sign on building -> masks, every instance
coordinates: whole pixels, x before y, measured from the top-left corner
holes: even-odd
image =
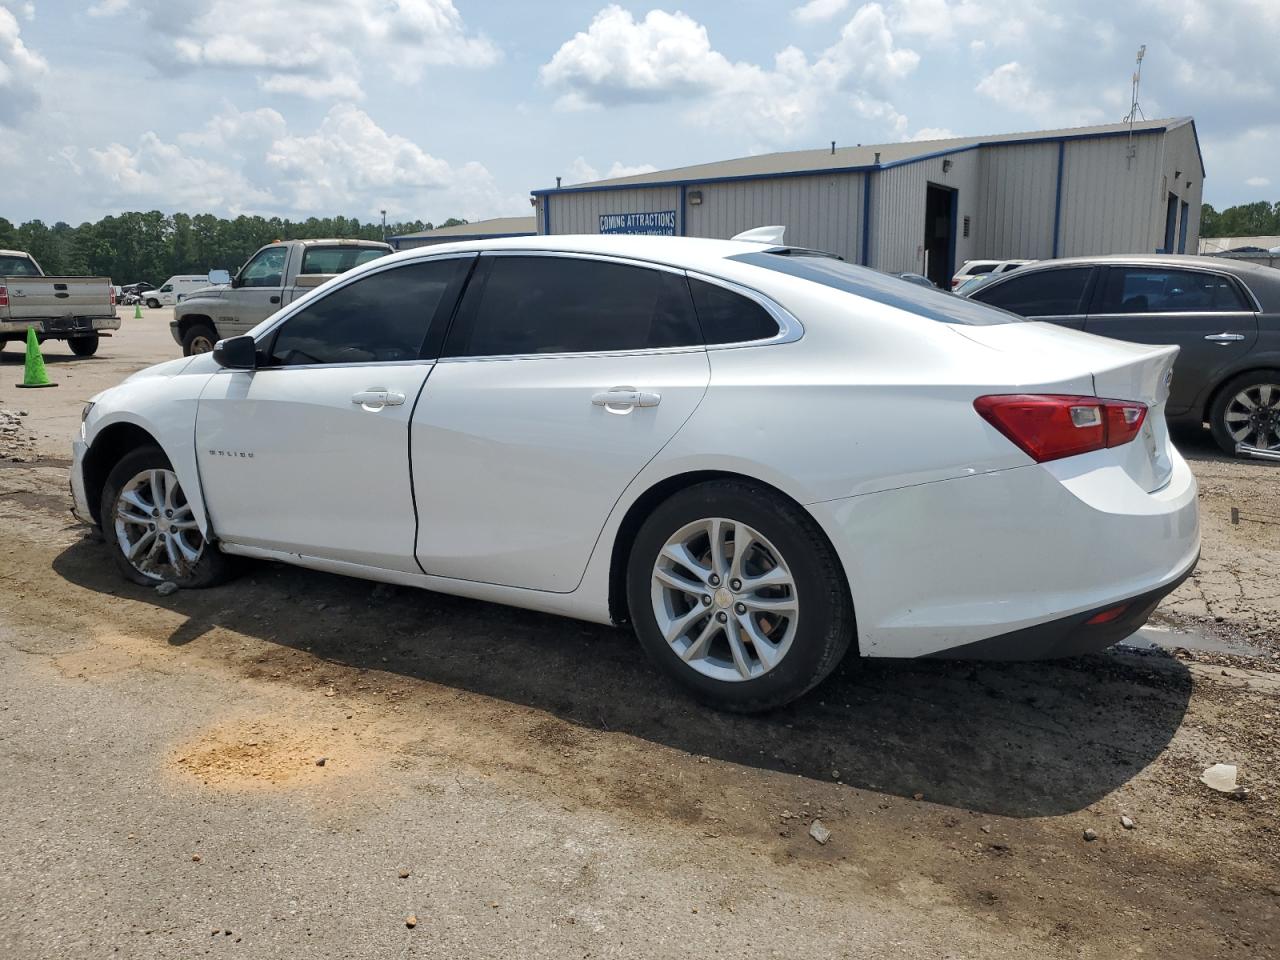
[[[676,211],[666,211],[608,214],[599,215],[599,233],[604,234],[629,234],[675,236],[676,227]]]

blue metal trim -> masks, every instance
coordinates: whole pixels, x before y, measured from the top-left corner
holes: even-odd
[[[739,175],[718,177],[690,178],[659,181],[592,186],[588,185],[557,188],[543,188],[530,191],[535,196],[565,193],[579,193],[634,189],[648,189],[772,179],[861,173],[866,171],[885,170],[985,147],[1013,146],[1046,143],[1064,143],[1077,140],[1107,139],[1128,136],[1128,130],[1099,133],[1039,137],[1010,140],[981,141],[923,155],[893,161],[888,163]],[[1166,133],[1169,128],[1163,126],[1135,131],[1135,135]]]
[[[535,236],[537,232],[514,232],[509,233],[464,234],[448,235],[442,238],[443,242],[456,242],[530,236]],[[426,238],[409,235],[388,238],[389,243],[400,241]],[[429,239],[437,239],[433,237]]]
[[[863,174],[862,235],[860,255],[860,265],[869,266],[869,252],[871,209],[871,172],[866,170]]]
[[[687,184],[681,184],[679,191],[679,236],[686,236],[687,196]]]
[[[1055,213],[1052,246],[1052,257],[1056,259],[1059,255],[1060,245],[1060,230],[1062,206],[1062,190],[1064,170],[1065,141],[1059,141],[1058,148],[1056,189],[1055,198]]]

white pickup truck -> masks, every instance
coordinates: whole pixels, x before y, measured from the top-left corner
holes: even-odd
[[[108,277],[48,277],[34,258],[22,251],[0,250],[0,350],[8,342],[25,340],[28,328],[33,328],[41,341],[52,339],[65,339],[76,356],[91,356],[97,351],[100,337],[120,328],[120,320],[116,313],[115,291]]]
[[[329,279],[354,267],[391,253],[392,249],[387,243],[354,239],[308,239],[277,242],[261,247],[232,278],[226,271],[212,271],[208,277],[210,284],[221,284],[188,294],[176,306],[170,328],[175,341],[181,345],[185,356],[211,351],[218,340],[243,335],[281,308]]]

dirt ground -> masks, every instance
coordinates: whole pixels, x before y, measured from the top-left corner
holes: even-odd
[[[1168,599],[1134,646],[1050,665],[851,661],[803,701],[765,717],[726,716],[694,705],[649,667],[629,633],[505,608],[260,563],[223,588],[161,596],[118,578],[101,543],[68,515],[67,448],[83,399],[144,365],[177,355],[164,311],[145,311],[89,361],[47,344],[55,390],[16,391],[21,358],[11,345],[0,364],[0,699],[0,957],[565,957],[1240,958],[1280,954],[1280,520],[1280,469],[1226,461],[1197,433],[1179,438],[1201,482],[1205,553],[1196,575]],[[1247,799],[1212,793],[1197,778],[1213,762],[1237,763]],[[824,846],[808,833],[815,818],[832,831]]]

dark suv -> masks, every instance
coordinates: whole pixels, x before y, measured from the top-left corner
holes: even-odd
[[[1280,454],[1280,270],[1231,260],[1189,256],[1157,255],[1115,256],[1051,260],[1031,264],[976,289],[971,298],[1024,316],[1119,339],[1152,344],[1177,344],[1180,348],[1166,411],[1170,422],[1208,423],[1217,442],[1225,451],[1235,454],[1239,445]]]

